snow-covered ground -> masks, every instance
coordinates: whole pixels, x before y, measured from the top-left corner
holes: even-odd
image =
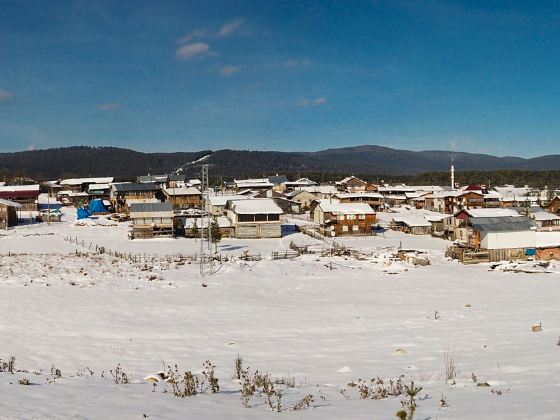
[[[288,250],[291,242],[319,252],[333,245],[298,233],[274,240],[223,240],[217,248],[231,260],[215,265],[215,275],[201,278],[198,265],[183,258],[200,252],[200,243],[191,239],[128,240],[126,225],[108,226],[103,222],[74,227],[74,214],[68,213],[62,223],[27,225],[0,234],[1,359],[15,356],[15,373],[0,373],[0,418],[153,418],[241,419],[245,418],[392,419],[405,396],[362,400],[352,382],[380,377],[386,380],[404,375],[403,383],[421,386],[415,419],[558,419],[557,398],[560,392],[560,348],[557,344],[560,334],[560,263],[552,263],[547,267],[512,263],[465,266],[444,257],[447,241],[386,231],[384,235],[365,238],[336,239],[336,243],[362,252],[362,258],[308,254],[289,260],[270,260],[271,251]],[[182,398],[174,397],[169,383],[161,382],[155,387],[142,378],[176,364],[181,371],[199,372],[207,359],[215,365],[221,391]],[[263,396],[252,396],[248,408],[242,406],[239,381],[233,379],[235,358],[242,355],[244,366],[296,384],[284,390],[281,413],[272,412]],[[393,257],[397,247],[419,250],[432,264],[416,267]],[[458,373],[454,381],[445,381],[444,354],[455,356]],[[129,384],[116,384],[110,371],[120,365],[129,378]],[[314,398],[307,410],[292,411],[294,404],[310,393]],[[118,256],[95,254],[95,246],[118,252]],[[245,261],[239,257],[245,252],[263,257],[260,261]],[[60,379],[51,373],[52,364],[62,372]],[[533,332],[531,327],[540,323],[543,331]],[[18,384],[24,378],[32,385]],[[442,394],[448,406],[441,407]]]

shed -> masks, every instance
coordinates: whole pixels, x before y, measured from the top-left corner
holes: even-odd
[[[17,210],[23,207],[18,203],[4,199],[0,199],[0,229],[6,229],[10,227],[17,226],[18,223]]]
[[[281,226],[280,217],[283,212],[281,208],[270,198],[256,198],[258,199],[240,200],[230,200],[226,203],[225,209],[235,231],[235,238],[272,238],[281,237]]]

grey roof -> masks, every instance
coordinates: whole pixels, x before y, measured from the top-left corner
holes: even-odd
[[[158,189],[155,183],[151,182],[145,183],[117,183],[113,184],[114,189],[118,192],[141,191],[155,191]]]
[[[142,212],[142,213],[147,212],[173,212],[173,207],[171,203],[167,202],[160,203],[134,203],[130,205],[130,209],[131,213]]]
[[[482,232],[510,232],[531,230],[536,228],[535,224],[527,217],[518,217],[511,216],[507,217],[490,217],[470,218],[470,222],[474,228]]]

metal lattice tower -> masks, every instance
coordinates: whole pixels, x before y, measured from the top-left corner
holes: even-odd
[[[210,189],[208,176],[209,168],[209,164],[203,164],[201,171],[201,193],[202,191],[201,210],[202,214],[201,221],[206,217],[207,247],[204,246],[204,223],[201,223],[201,231],[200,250],[201,254],[200,259],[200,275],[203,276],[212,274],[212,261],[213,257],[211,252],[212,246],[211,226],[212,218],[210,212],[208,211],[209,207],[209,189]],[[209,259],[209,270],[207,274],[204,265],[207,255]]]

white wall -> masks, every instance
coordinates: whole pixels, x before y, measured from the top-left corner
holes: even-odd
[[[524,231],[520,232],[501,232],[481,234],[481,247],[487,249],[525,248],[534,248],[536,245],[536,235],[535,231]]]

